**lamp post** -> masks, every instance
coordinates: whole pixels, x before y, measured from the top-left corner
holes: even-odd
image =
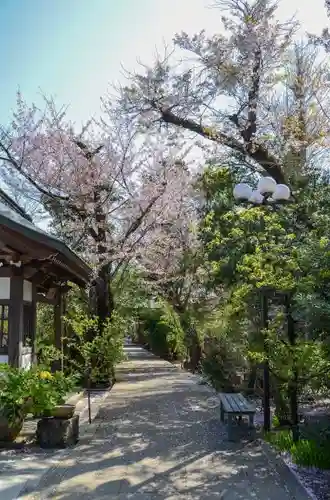
[[[235,186],[233,190],[233,195],[236,201],[248,203],[254,206],[270,205],[274,207],[277,205],[285,203],[290,200],[291,194],[289,187],[284,184],[277,184],[273,178],[269,177],[261,177],[255,190],[248,183],[240,183]],[[271,426],[270,417],[270,377],[267,338],[264,338],[265,359],[263,369],[263,383],[264,387],[263,396],[264,418],[264,430],[269,431]],[[268,301],[267,296],[262,290],[261,297],[261,323],[264,330],[268,329]]]

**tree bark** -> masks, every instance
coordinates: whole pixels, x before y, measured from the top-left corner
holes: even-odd
[[[278,419],[280,426],[286,426],[290,425],[290,412],[285,390],[283,391],[280,386],[279,388],[278,381],[275,379],[272,380],[273,395],[275,406],[275,414]]]
[[[255,386],[257,378],[258,370],[258,366],[256,365],[252,365],[250,368],[248,376],[247,387],[247,392],[250,394],[254,393]]]
[[[111,263],[106,261],[105,255],[107,254],[106,220],[100,190],[95,189],[94,194],[94,214],[97,227],[97,233],[96,237],[98,261],[99,264],[97,278],[92,282],[91,307],[92,314],[98,318],[99,326],[99,332],[101,332],[107,319],[111,319],[114,309],[114,298],[111,289],[111,276],[110,272]]]

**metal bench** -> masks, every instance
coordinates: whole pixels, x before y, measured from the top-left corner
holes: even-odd
[[[255,438],[255,433],[254,418],[256,410],[253,404],[249,403],[241,393],[220,393],[220,417],[222,422],[225,422],[225,416],[227,416],[227,426],[228,440],[235,441],[242,437],[246,437]],[[248,417],[248,423],[244,422],[243,417]]]

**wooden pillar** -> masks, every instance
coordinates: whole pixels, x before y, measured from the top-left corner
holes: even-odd
[[[31,340],[32,344],[32,353],[31,360],[33,364],[37,363],[36,342],[37,317],[37,288],[35,283],[32,283],[32,300],[31,305],[32,309],[31,324],[32,322],[31,328],[31,332],[32,336]]]
[[[20,267],[13,267],[12,269],[10,285],[10,296],[8,326],[8,364],[15,367],[20,367],[22,363],[23,332],[23,269]]]
[[[62,335],[63,333],[62,342],[62,352],[61,367],[62,371],[64,370],[64,366],[65,364],[64,359],[66,355],[67,357],[67,325],[62,319]],[[62,297],[62,315],[65,316],[67,312],[67,295],[66,290],[63,290]],[[64,336],[64,341],[63,339]]]
[[[63,322],[62,317],[64,314],[64,303],[62,290],[59,287],[56,291],[54,311],[54,330],[55,334],[54,343],[56,348],[62,353],[63,333]],[[61,370],[61,360],[54,362],[53,366],[53,370]]]

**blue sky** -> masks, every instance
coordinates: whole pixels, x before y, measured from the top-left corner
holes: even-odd
[[[70,104],[70,116],[78,122],[98,113],[100,95],[104,94],[109,84],[123,78],[121,64],[130,69],[137,67],[137,57],[147,63],[151,61],[157,47],[161,50],[164,42],[170,42],[175,32],[182,29],[191,33],[203,28],[210,33],[219,31],[221,13],[208,8],[212,0],[0,0],[0,39],[2,70],[0,81],[0,121],[7,121],[15,101],[15,92],[19,85],[27,101],[37,101],[40,90],[55,97],[59,104]],[[286,17],[297,12],[307,31],[320,31],[327,23],[322,0],[282,0],[280,15]]]

